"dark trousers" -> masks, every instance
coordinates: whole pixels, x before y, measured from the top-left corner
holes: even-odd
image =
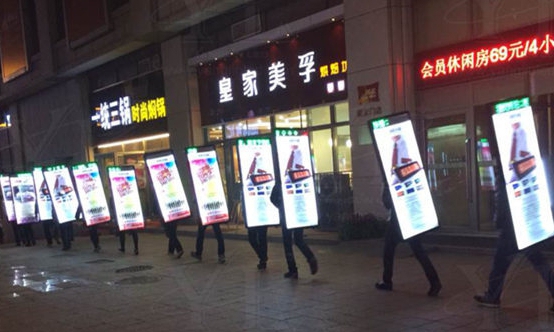
[[[224,241],[220,226],[218,223],[210,225],[213,227],[214,234],[216,238],[218,245],[218,255],[220,256],[225,254],[225,250]],[[202,255],[206,227],[208,226],[200,225],[198,227],[196,242],[196,255]]]
[[[183,250],[180,242],[177,237],[177,221],[172,221],[174,222],[164,223],[164,228],[166,235],[169,239],[168,244],[168,251],[169,253],[180,252]]]
[[[4,242],[4,233],[2,225],[0,225],[0,244],[3,244]]]
[[[99,248],[99,237],[97,225],[88,226],[90,239],[95,249]]]
[[[515,237],[512,230],[502,230],[498,239],[496,251],[493,261],[492,269],[489,275],[489,284],[487,294],[492,300],[499,300],[502,292],[505,278],[510,265],[518,252]],[[546,284],[551,296],[554,297],[554,278],[552,269],[547,260],[537,246],[532,246],[521,251],[539,274]]]
[[[25,246],[29,246],[37,244],[36,243],[36,241],[34,237],[34,233],[31,222],[27,224],[20,225],[20,229],[22,230],[22,236]]]
[[[52,245],[53,241],[52,240],[54,239],[58,245],[60,243],[59,239],[58,230],[58,225],[52,220],[44,220],[42,222],[44,234],[46,240],[48,245]]]
[[[11,223],[14,236],[14,239],[17,246],[20,246],[21,244],[21,228],[14,220],[13,222],[9,222]]]
[[[314,257],[313,253],[305,242],[303,235],[303,228],[299,228],[290,230],[282,223],[281,230],[282,228],[282,235],[285,255],[288,267],[289,272],[297,272],[297,268],[293,251],[293,242],[299,249],[308,261],[311,261]]]
[[[392,284],[393,268],[395,250],[397,246],[402,240],[397,225],[392,221],[388,223],[385,235],[384,244],[384,248],[383,265],[384,263],[383,280],[384,283]],[[433,265],[423,247],[418,237],[417,236],[409,239],[407,241],[415,257],[418,261],[423,269],[426,276],[431,285],[433,285],[439,281],[438,275]]]
[[[265,262],[268,260],[267,253],[267,226],[260,226],[256,227],[248,228],[248,239],[250,244],[256,253],[260,261],[261,262]]]
[[[136,230],[129,230],[125,231],[119,231],[118,236],[119,236],[120,248],[123,251],[125,251],[125,234],[129,234],[131,235],[133,240],[134,248],[137,252],[138,248],[138,234]]]
[[[62,243],[63,249],[67,250],[71,248],[71,244],[73,233],[72,228],[73,230],[73,222],[66,222],[59,225],[60,232]]]

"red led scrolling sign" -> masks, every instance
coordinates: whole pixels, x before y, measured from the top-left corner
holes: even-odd
[[[554,33],[545,33],[541,35],[528,38],[517,38],[504,42],[496,43],[495,45],[487,47],[469,48],[463,51],[450,53],[430,59],[427,57],[418,62],[418,71],[417,75],[419,79],[423,84],[430,83],[437,80],[442,79],[454,78],[462,75],[472,75],[480,73],[489,72],[494,68],[499,69],[510,64],[519,65],[529,62],[545,61],[545,57],[549,59],[554,56]]]

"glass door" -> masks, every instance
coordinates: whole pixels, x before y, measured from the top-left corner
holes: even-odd
[[[470,228],[472,201],[471,171],[469,156],[471,152],[467,131],[466,118],[464,114],[425,120],[425,129],[427,150],[428,178],[440,225],[444,228]]]

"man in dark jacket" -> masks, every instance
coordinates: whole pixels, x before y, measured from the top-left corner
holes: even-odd
[[[499,237],[491,271],[489,275],[488,284],[488,288],[483,295],[475,295],[474,298],[480,306],[492,308],[498,308],[500,305],[500,299],[503,288],[505,278],[509,267],[518,251],[517,245],[512,222],[503,174],[500,171],[497,175],[497,180],[494,199],[495,211],[494,210],[493,220],[500,231]],[[534,245],[523,250],[525,257],[530,261],[534,268],[540,275],[545,282],[552,297],[554,298],[554,276],[551,268],[544,256],[537,246],[538,245]],[[554,304],[549,310],[554,313]]]

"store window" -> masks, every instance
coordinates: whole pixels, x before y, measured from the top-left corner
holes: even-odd
[[[330,107],[328,106],[321,106],[319,107],[315,107],[308,110],[308,123],[310,127],[311,127],[330,124],[331,122],[331,118]]]
[[[275,116],[275,128],[303,128],[307,127],[307,119],[306,110],[298,110],[290,112],[279,114]]]
[[[314,168],[316,173],[328,173],[334,171],[333,154],[333,141],[331,133],[332,133],[331,129],[324,129],[322,130],[317,130],[311,131],[311,142],[313,153],[313,158]]]
[[[209,127],[205,129],[206,137],[206,141],[208,142],[221,141],[223,140],[223,127],[220,125],[215,126]]]
[[[335,121],[338,122],[348,122],[349,120],[349,111],[348,104],[349,103],[345,102],[344,103],[340,103],[335,105]]]
[[[350,126],[348,125],[336,127],[336,144],[338,163],[337,161],[338,171],[341,172],[351,172],[352,168],[351,157],[351,149],[352,143],[350,137]]]

